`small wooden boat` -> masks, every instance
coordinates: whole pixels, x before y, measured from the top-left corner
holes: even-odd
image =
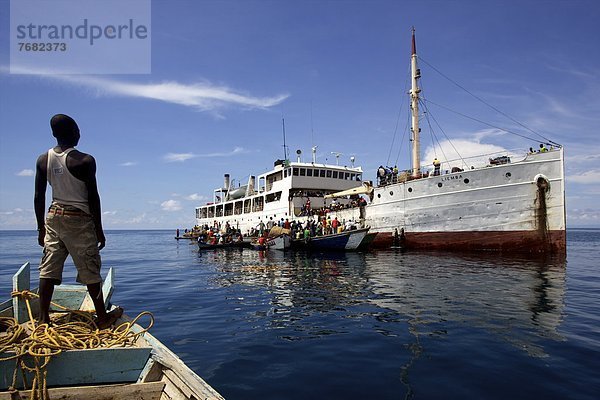
[[[175,236],[174,238],[177,240],[197,240],[198,238],[198,236]]]
[[[341,233],[312,237],[308,239],[298,239],[292,240],[292,248],[300,249],[321,250],[357,250],[367,235],[369,228],[365,228],[346,231]]]
[[[291,237],[287,234],[283,234],[273,237],[269,237],[265,239],[265,243],[260,245],[258,241],[253,241],[251,244],[252,248],[256,250],[267,250],[271,249],[276,250],[285,250],[289,248],[291,244]]]
[[[37,317],[39,305],[35,296],[28,294],[30,311],[23,297],[30,290],[30,265],[26,262],[13,277],[13,294],[21,293],[13,299],[0,304],[0,320],[2,327],[0,331],[0,400],[28,399],[32,398],[69,400],[74,399],[104,400],[115,399],[153,399],[157,400],[178,399],[224,399],[221,395],[190,369],[172,352],[144,328],[123,315],[117,322],[114,331],[132,333],[128,347],[104,347],[89,349],[61,350],[50,356],[50,360],[44,368],[46,373],[44,384],[36,387],[43,388],[47,385],[47,392],[42,389],[34,393],[24,388],[24,378],[29,390],[34,382],[34,376],[44,376],[24,370],[22,365],[32,366],[48,357],[23,354],[16,359],[16,346],[12,343],[9,335],[22,327],[33,329],[29,319]],[[84,310],[93,309],[93,304],[84,285],[60,285],[55,288],[52,302],[74,310]],[[111,267],[103,285],[105,304],[109,305],[113,289],[114,273]],[[58,330],[61,325],[53,325],[53,330]],[[20,338],[28,336],[20,331]],[[21,371],[15,370],[17,365]]]

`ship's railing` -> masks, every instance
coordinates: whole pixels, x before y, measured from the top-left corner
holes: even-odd
[[[521,148],[516,149],[502,150],[473,156],[442,161],[440,166],[439,173],[435,174],[435,169],[432,164],[421,165],[418,177],[413,177],[412,170],[402,170],[394,173],[392,168],[388,167],[386,175],[383,177],[378,176],[378,186],[382,186],[435,176],[483,168],[494,165],[521,161],[525,159],[528,154],[531,154],[533,149],[529,150]],[[553,151],[558,150],[558,148],[549,148],[548,151]],[[533,151],[535,153],[540,151]]]

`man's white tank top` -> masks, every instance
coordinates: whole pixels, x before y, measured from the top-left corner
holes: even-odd
[[[67,205],[73,206],[89,214],[90,212],[88,200],[88,191],[85,183],[72,175],[69,171],[66,164],[67,156],[75,148],[70,148],[59,154],[53,149],[48,150],[47,177],[48,181],[52,187],[52,204]]]

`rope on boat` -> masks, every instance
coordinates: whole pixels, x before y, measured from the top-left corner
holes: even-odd
[[[47,367],[53,357],[66,350],[106,348],[131,346],[139,337],[153,326],[154,320],[152,313],[145,311],[141,313],[131,321],[124,322],[117,326],[103,329],[99,329],[93,317],[93,312],[71,310],[54,302],[50,303],[61,310],[62,315],[52,321],[52,325],[45,323],[36,326],[29,300],[40,296],[30,291],[25,290],[12,292],[12,297],[21,297],[26,303],[29,319],[26,323],[20,325],[14,317],[0,317],[0,326],[4,332],[0,336],[0,354],[10,353],[8,356],[0,357],[0,361],[16,360],[12,383],[9,391],[16,394],[17,377],[20,369],[22,375],[24,388],[28,387],[26,371],[34,374],[31,386],[30,400],[50,400],[47,388]],[[131,329],[139,319],[148,315],[150,319],[148,326],[135,333]],[[33,361],[32,365],[27,365],[25,356],[30,356]]]

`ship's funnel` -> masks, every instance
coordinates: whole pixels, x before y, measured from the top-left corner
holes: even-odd
[[[230,188],[230,176],[229,174],[225,174],[224,177],[224,184],[223,188],[227,190],[231,189]]]
[[[246,193],[246,196],[250,196],[250,195],[254,194],[254,190],[256,182],[256,177],[254,176],[250,176],[248,182]]]

